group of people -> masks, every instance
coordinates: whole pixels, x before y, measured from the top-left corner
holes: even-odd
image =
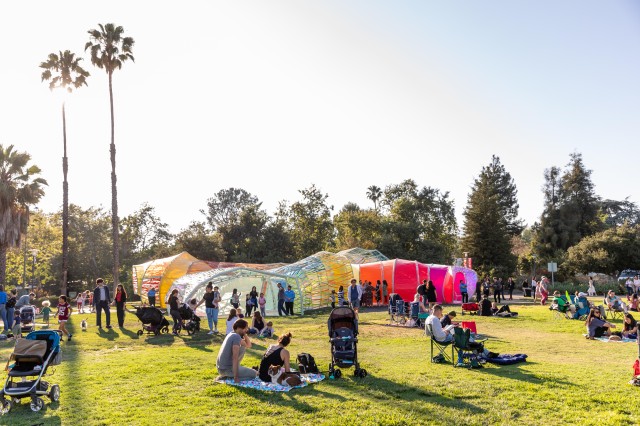
[[[338,306],[350,306],[358,313],[360,307],[372,307],[374,296],[378,307],[382,301],[384,304],[388,303],[389,296],[388,291],[388,285],[386,280],[378,280],[375,288],[370,281],[359,281],[352,279],[346,291],[346,299],[345,296],[345,290],[343,286],[339,286],[338,291],[332,290],[330,296],[330,301],[332,309]]]
[[[33,292],[18,297],[16,288],[12,289],[7,293],[4,289],[4,286],[0,285],[0,318],[3,320],[4,332],[6,335],[12,329],[17,317],[19,323],[19,310],[24,306],[31,305],[36,296]]]
[[[491,280],[489,277],[485,277],[481,284],[476,286],[476,299],[479,303],[481,300],[481,293],[485,298],[489,298],[493,294],[494,302],[499,303],[502,301],[506,300],[505,291],[508,292],[509,300],[513,300],[513,292],[515,289],[515,281],[513,278],[509,277],[505,283],[501,277],[495,277]]]

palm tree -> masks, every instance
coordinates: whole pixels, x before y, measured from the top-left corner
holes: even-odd
[[[43,186],[48,184],[44,179],[36,177],[41,171],[36,165],[28,165],[31,158],[28,153],[15,151],[13,144],[5,148],[0,144],[0,283],[4,283],[6,276],[6,264],[7,250],[11,247],[20,246],[21,236],[26,230],[28,223],[28,209],[30,205],[35,205],[44,194]]]
[[[52,53],[48,54],[48,59],[40,64],[40,68],[44,70],[41,75],[41,81],[48,81],[50,90],[59,88],[65,90],[69,93],[83,85],[87,85],[86,79],[90,74],[78,64],[83,58],[78,58],[68,50],[58,54]],[[63,100],[62,105],[63,139],[63,213],[62,217],[63,221],[62,232],[63,237],[62,252],[62,263],[61,294],[66,294],[67,290],[68,262],[68,223],[69,219],[68,198],[68,184],[67,180],[68,168],[66,130],[66,120],[65,103]]]
[[[112,224],[113,256],[114,260],[113,271],[114,291],[118,284],[119,262],[119,225],[117,195],[117,180],[115,168],[116,164],[116,151],[114,137],[114,115],[112,81],[113,74],[116,69],[121,69],[123,63],[128,60],[135,61],[131,51],[135,40],[130,37],[123,37],[124,30],[122,26],[116,26],[112,23],[104,25],[99,24],[99,30],[93,29],[89,30],[90,39],[85,45],[85,50],[90,49],[92,63],[99,68],[104,69],[108,75],[111,121],[111,140],[110,149],[112,196]]]
[[[382,194],[382,190],[378,187],[374,185],[373,185],[367,188],[367,198],[373,201],[376,212],[378,211],[378,207],[377,203],[380,198],[381,198]]]

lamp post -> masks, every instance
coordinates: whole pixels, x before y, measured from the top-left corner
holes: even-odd
[[[35,268],[37,257],[37,255],[39,251],[38,249],[31,249],[29,250],[32,256],[32,269],[31,286],[30,286],[32,291],[35,283]]]

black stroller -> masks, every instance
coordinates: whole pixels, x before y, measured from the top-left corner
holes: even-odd
[[[332,310],[329,316],[328,323],[328,329],[331,346],[331,353],[332,359],[329,365],[329,371],[330,377],[340,378],[342,374],[340,369],[335,367],[348,368],[355,366],[354,376],[363,378],[367,376],[367,371],[360,368],[357,356],[357,348],[358,322],[354,311],[348,307],[339,307]]]
[[[137,336],[142,336],[145,331],[149,334],[159,335],[161,333],[168,333],[170,324],[159,309],[154,307],[136,307],[136,315],[142,324],[142,329],[137,331]]]
[[[179,308],[178,311],[182,320],[182,323],[180,328],[185,330],[189,336],[200,330],[200,319],[194,311],[186,304],[182,304]]]
[[[21,307],[19,311],[20,315],[21,331],[24,332],[30,332],[35,330],[35,324],[36,310],[34,306],[30,305],[26,305]]]

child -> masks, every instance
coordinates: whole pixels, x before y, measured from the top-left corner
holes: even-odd
[[[240,293],[237,292],[237,289],[233,289],[232,294],[230,300],[231,305],[236,309],[238,309],[240,300]]]
[[[11,332],[7,337],[15,337],[16,340],[22,337],[21,330],[21,321],[20,314],[19,310],[16,310],[14,315],[13,324]]]
[[[336,295],[336,291],[334,290],[332,290],[330,296],[331,306],[333,310],[335,307]]]
[[[247,292],[246,297],[245,303],[246,311],[248,316],[251,316],[251,312],[253,307],[250,294],[248,293]]]
[[[190,300],[188,304],[189,308],[195,313],[196,312],[196,308],[198,305],[197,299],[194,298]]]
[[[262,331],[260,334],[260,337],[272,337],[274,334],[273,324],[272,321],[268,321],[266,324],[266,326]]]
[[[236,312],[236,309],[231,309],[229,313],[229,315],[226,322],[226,335],[227,335],[233,332],[233,326],[234,324],[238,319]]]
[[[46,324],[48,328],[50,324],[50,320],[49,318],[51,310],[50,305],[50,301],[46,300],[42,302],[43,309],[41,311],[43,315],[43,322],[46,323]]]
[[[258,301],[260,312],[263,318],[266,316],[266,307],[265,309],[266,303],[266,298],[264,297],[264,293],[260,293],[260,295]]]
[[[59,330],[64,334],[68,335],[68,341],[70,341],[73,335],[66,330],[66,323],[69,319],[72,310],[71,306],[67,302],[67,298],[64,294],[59,297],[58,308],[58,312]]]
[[[337,291],[338,303],[339,306],[343,306],[345,305],[344,292],[343,286],[340,286],[338,292]]]
[[[83,307],[84,301],[84,292],[79,292],[76,299],[77,304],[77,308],[79,313],[84,313]]]
[[[238,307],[236,310],[238,318],[244,318],[244,314],[242,312],[242,308]]]

